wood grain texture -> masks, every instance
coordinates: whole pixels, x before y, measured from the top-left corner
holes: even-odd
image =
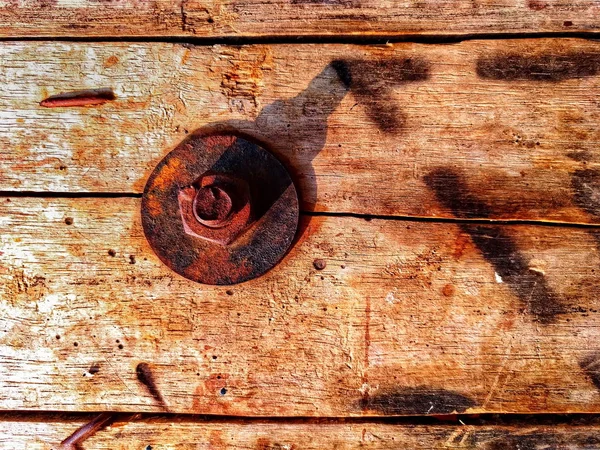
[[[336,416],[442,414],[457,412],[600,412],[600,349],[597,342],[600,253],[598,236],[585,229],[545,226],[448,224],[332,217],[305,217],[299,240],[281,264],[261,278],[233,287],[200,286],[169,271],[154,255],[143,236],[139,217],[140,199],[51,199],[15,198],[0,201],[0,402],[2,409],[162,411],[208,414],[282,416]],[[140,377],[140,362],[148,365],[155,387]],[[316,270],[312,264],[318,257],[327,263],[323,270]]]
[[[173,36],[188,37],[274,37],[297,36],[386,36],[452,34],[562,32],[594,32],[598,30],[600,16],[596,2],[592,0],[423,0],[273,0],[266,2],[255,0],[132,0],[110,1],[80,0],[3,0],[0,4],[0,35],[7,37],[52,37],[56,36],[87,37]]]
[[[151,450],[234,449],[274,450],[297,449],[317,450],[324,449],[386,449],[423,450],[446,449],[479,450],[499,450],[541,448],[551,448],[575,450],[596,450],[600,444],[600,429],[598,425],[543,425],[501,426],[422,425],[416,426],[369,423],[268,423],[241,421],[237,422],[208,422],[191,418],[181,419],[148,418],[128,422],[119,420],[83,442],[82,446],[85,450],[106,449],[114,450],[145,449]],[[32,420],[7,420],[0,422],[0,444],[7,448],[17,448],[25,450],[49,450],[84,423],[81,419],[45,421],[43,416]]]
[[[600,157],[598,151],[600,44],[588,40],[529,40],[472,41],[451,45],[400,44],[387,46],[318,45],[286,45],[194,47],[170,44],[17,42],[0,45],[0,79],[7,88],[0,98],[0,190],[60,192],[141,192],[153,167],[191,131],[232,129],[259,140],[281,158],[295,176],[305,210],[412,216],[546,220],[600,224]],[[42,100],[60,93],[101,89],[116,99],[81,97],[76,101],[103,102],[85,107],[56,107],[55,99],[41,107]],[[448,184],[456,190],[454,200],[440,197]]]

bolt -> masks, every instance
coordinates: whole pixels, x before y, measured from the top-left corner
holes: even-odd
[[[235,193],[233,189],[217,177],[213,176],[204,176],[198,181],[199,187],[196,192],[193,202],[193,209],[194,215],[197,221],[206,226],[212,228],[220,228],[227,225],[232,214],[234,206],[232,195],[235,199]]]
[[[251,223],[251,214],[249,188],[246,182],[233,176],[222,174],[207,173],[201,176],[191,186],[181,190],[178,198],[185,231],[192,236],[205,239],[224,245],[230,244]]]
[[[230,285],[256,278],[275,266],[292,244],[298,225],[299,202],[295,187],[285,168],[270,152],[258,144],[232,134],[208,134],[198,130],[189,136],[163,159],[149,177],[142,199],[141,214],[144,233],[151,247],[163,263],[182,276],[201,283],[217,285]]]

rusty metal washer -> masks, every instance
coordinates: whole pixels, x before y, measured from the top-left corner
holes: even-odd
[[[296,189],[286,169],[273,155],[257,144],[233,135],[204,135],[195,132],[167,155],[158,165],[149,178],[144,191],[141,210],[144,233],[153,250],[166,265],[184,277],[204,284],[227,285],[239,283],[262,275],[280,261],[292,243],[298,226],[299,204]]]

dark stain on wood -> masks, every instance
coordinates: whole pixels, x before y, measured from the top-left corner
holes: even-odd
[[[429,79],[430,65],[426,60],[416,58],[408,58],[404,59],[391,59],[380,61],[358,60],[336,60],[331,63],[337,73],[340,80],[356,97],[359,102],[364,105],[367,114],[380,130],[386,133],[399,133],[404,127],[406,117],[399,105],[396,104],[393,98],[393,88],[408,83],[423,81]]]
[[[477,405],[473,399],[457,392],[441,389],[433,389],[425,387],[409,388],[403,387],[387,392],[379,393],[360,400],[360,406],[361,410],[369,410],[388,415],[412,415],[461,413],[468,409]]]
[[[574,172],[572,179],[572,186],[575,198],[575,203],[581,208],[593,216],[600,217],[600,169],[582,169]]]
[[[553,82],[557,82],[572,79],[594,76],[600,73],[600,53],[582,52],[583,53],[530,55],[512,54],[501,54],[482,57],[477,60],[476,67],[477,75],[482,78],[509,81],[523,80]]]
[[[578,363],[582,369],[590,379],[597,388],[600,389],[600,352],[596,352],[587,356]]]
[[[566,154],[566,156],[575,161],[580,162],[584,162],[584,163],[592,160],[593,156],[592,152],[586,151],[574,151]]]
[[[514,241],[501,226],[474,224],[460,224],[461,229],[468,234],[485,259],[494,267],[495,271],[517,296],[526,307],[529,313],[542,323],[549,323],[553,321],[555,316],[563,312],[560,299],[550,288],[543,274],[530,269],[527,261]],[[424,180],[428,187],[434,191],[439,201],[455,215],[460,218],[488,218],[492,215],[490,207],[478,199],[474,194],[470,192],[458,173],[448,169],[442,168],[429,173]]]
[[[461,442],[461,447],[485,450],[509,450],[513,449],[524,450],[564,450],[568,449],[589,450],[595,450],[599,448],[600,442],[600,435],[593,435],[588,432],[576,433],[557,433],[550,431],[544,432],[544,431],[522,434],[500,430],[495,431],[477,432],[470,435]]]
[[[600,170],[596,169],[583,169],[575,171],[572,177],[572,188],[574,192],[575,204],[594,217],[600,219]],[[589,233],[595,241],[598,249],[600,250],[600,230],[590,230]]]

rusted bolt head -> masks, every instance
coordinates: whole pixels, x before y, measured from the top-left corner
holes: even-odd
[[[233,203],[230,192],[224,187],[217,185],[210,185],[198,188],[193,201],[193,211],[197,221],[206,226],[212,228],[219,228],[227,225],[232,213]]]
[[[183,188],[178,195],[178,200],[185,233],[198,238],[205,239],[223,245],[231,244],[251,223],[251,210],[249,186],[245,181],[234,176],[222,174],[204,174],[189,187]]]
[[[234,135],[219,135],[207,136],[194,132],[160,162],[149,178],[142,199],[142,223],[146,237],[158,257],[169,267],[186,278],[203,283],[224,285],[237,283],[257,277],[272,268],[285,254],[292,242],[298,226],[299,204],[296,190],[288,173],[275,157],[259,145]]]

